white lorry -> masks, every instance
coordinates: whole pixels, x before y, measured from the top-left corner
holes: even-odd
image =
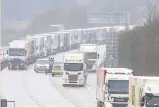
[[[85,61],[87,70],[96,69],[97,67],[97,61],[99,57],[97,46],[96,44],[81,44],[80,47],[79,52],[81,52],[85,53]]]
[[[56,41],[57,39],[58,45],[56,53],[57,52],[61,52],[68,51],[70,48],[70,33],[66,32],[51,32],[52,34],[56,34],[57,36]]]
[[[35,41],[36,45],[36,49],[35,47],[36,52],[35,52],[38,59],[44,57],[43,51],[44,39],[43,37],[35,35],[31,36],[27,35],[29,36],[26,36],[26,39],[35,39],[36,43]]]
[[[34,46],[34,41],[32,40],[15,40],[9,43],[9,49],[7,51],[8,56],[8,60],[9,64],[8,65],[8,69],[27,69],[29,63],[30,64],[34,62],[36,58],[34,58],[35,47]]]
[[[129,77],[134,75],[134,72],[132,70],[124,68],[101,68],[97,70],[97,84],[96,93],[97,107],[126,107],[128,105],[129,87]]]
[[[58,34],[52,34],[52,40],[51,44],[52,54],[56,54],[58,50],[59,41],[57,40],[59,39]]]
[[[74,52],[66,52],[64,55],[64,66],[63,79],[64,83],[63,81],[63,86],[70,85],[77,85],[84,86],[86,84],[87,76],[86,66],[84,60],[84,53]]]
[[[43,52],[43,56],[46,57],[50,55],[51,53],[51,43],[52,35],[47,33],[43,34],[36,34],[40,36],[44,39]]]
[[[139,76],[135,76],[133,77],[134,76],[130,77],[129,84],[129,101],[128,108],[129,106],[132,107],[159,107],[159,77],[153,77]]]

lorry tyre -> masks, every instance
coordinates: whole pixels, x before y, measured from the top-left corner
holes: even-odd
[[[54,72],[53,74],[52,72],[52,77],[55,76]]]
[[[26,64],[24,68],[26,71],[28,69],[28,65]]]
[[[34,71],[37,73],[38,72],[34,67]]]
[[[99,101],[97,101],[97,107],[105,107],[104,103]]]
[[[61,85],[64,87],[66,87],[66,85],[64,84]]]
[[[11,70],[10,66],[8,66],[8,70]]]

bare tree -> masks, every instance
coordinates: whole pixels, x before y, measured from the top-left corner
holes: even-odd
[[[147,9],[143,10],[142,14],[143,12],[143,19],[145,19],[147,24],[153,24],[151,23],[157,20],[157,13],[156,6],[157,5],[153,4],[152,0],[146,0],[146,8]]]

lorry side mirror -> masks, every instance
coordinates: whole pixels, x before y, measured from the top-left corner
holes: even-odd
[[[7,50],[7,54],[9,54],[9,50]]]
[[[99,59],[99,55],[98,53],[98,57]]]
[[[106,92],[106,85],[104,84],[102,88],[102,91]]]

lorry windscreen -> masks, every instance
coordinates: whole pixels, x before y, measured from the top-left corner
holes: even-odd
[[[159,107],[159,96],[150,96],[149,99],[146,100],[146,107]]]
[[[97,52],[88,52],[90,53],[86,53],[87,60],[88,59],[97,59]]]
[[[9,55],[12,56],[25,56],[26,55],[25,50],[26,49],[17,49],[11,48],[13,49],[9,49]]]
[[[64,63],[64,70],[69,71],[82,71],[83,69],[83,63]]]
[[[108,93],[113,94],[128,94],[129,90],[129,81],[127,80],[108,80],[108,85],[109,85],[108,89]]]

